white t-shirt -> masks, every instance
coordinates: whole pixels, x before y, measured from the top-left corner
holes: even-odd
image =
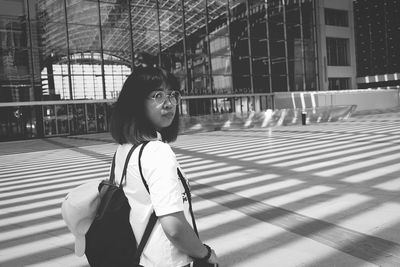
[[[189,205],[184,188],[177,173],[177,169],[179,166],[174,153],[169,145],[160,141],[150,141],[145,147],[142,154],[141,161],[143,175],[148,185],[150,191],[149,195],[142,181],[139,170],[138,161],[139,152],[142,145],[138,146],[134,151],[130,159],[127,170],[126,184],[124,187],[124,191],[131,207],[130,222],[137,241],[139,243],[143,235],[145,228],[154,209],[157,216],[183,211],[186,218],[190,225],[192,225],[192,221],[189,209]],[[147,267],[156,266],[169,266],[173,267],[184,266],[190,263],[192,260],[189,256],[184,254],[173,245],[166,236],[158,220],[143,251],[141,258],[140,264]],[[115,180],[119,183],[122,173],[126,157],[132,146],[131,144],[125,144],[118,147],[116,156],[115,175]]]

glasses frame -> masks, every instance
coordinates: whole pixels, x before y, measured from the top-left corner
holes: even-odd
[[[149,98],[153,99],[156,104],[164,104],[167,99],[172,105],[176,106],[180,103],[181,99],[181,93],[178,91],[172,91],[172,92],[168,94],[163,91],[157,91],[157,93],[153,94],[155,95]],[[157,98],[156,96],[161,94],[162,96],[161,98]],[[175,95],[178,95],[176,98]]]

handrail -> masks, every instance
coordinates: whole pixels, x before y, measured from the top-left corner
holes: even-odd
[[[58,100],[40,101],[36,101],[16,102],[6,102],[0,103],[0,108],[3,107],[28,106],[49,105],[55,105],[72,104],[103,103],[112,103],[116,101],[116,99],[94,99],[96,100],[90,99],[87,99],[83,100]]]
[[[68,100],[57,100],[35,101],[11,102],[0,102],[0,107],[28,106],[47,105],[77,104],[108,103],[112,103],[116,101],[116,97],[112,99],[90,99]],[[205,99],[228,98],[246,97],[269,96],[273,96],[273,93],[256,93],[254,94],[236,94],[206,95],[186,96],[182,96],[182,100],[191,99]]]
[[[400,101],[400,88],[393,88],[391,89],[350,89],[346,90],[324,91],[307,91],[285,92],[264,93],[244,94],[224,94],[206,95],[202,95],[182,96],[182,100],[195,99],[206,99],[229,98],[252,97],[268,96],[266,97],[276,97],[288,95],[309,94],[319,94],[332,95],[336,94],[357,93],[371,93],[376,92],[395,91],[399,91],[399,103]],[[0,107],[32,106],[45,105],[53,105],[72,104],[113,103],[116,101],[116,97],[112,99],[90,99],[68,100],[57,100],[35,101],[11,102],[0,102]]]

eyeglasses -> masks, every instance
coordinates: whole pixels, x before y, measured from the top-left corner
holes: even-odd
[[[151,98],[158,104],[162,104],[166,101],[167,97],[168,99],[172,105],[178,105],[181,99],[181,95],[178,91],[174,91],[169,94],[167,94],[163,91],[159,91],[153,96],[149,98]]]

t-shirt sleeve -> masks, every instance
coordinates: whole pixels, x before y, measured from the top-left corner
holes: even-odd
[[[177,174],[177,166],[178,166],[175,155],[169,145],[159,141],[152,141],[147,144],[142,155],[141,161],[144,177],[149,187],[151,201],[154,209],[157,216],[160,216],[177,212],[183,211],[184,207],[183,204],[179,178]]]

